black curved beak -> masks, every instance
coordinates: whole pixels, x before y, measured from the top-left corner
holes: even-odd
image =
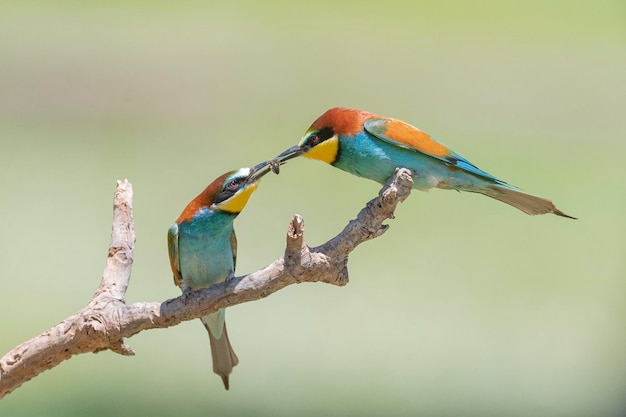
[[[275,158],[269,161],[270,166],[270,170],[278,175],[280,170],[280,166],[290,159],[297,157],[304,153],[304,151],[300,145],[296,145],[283,152]]]
[[[296,157],[299,156],[304,153],[303,149],[300,145],[296,145],[292,147],[283,152],[279,155],[273,160],[281,164],[285,163],[288,160]]]
[[[253,183],[259,180],[263,176],[268,173],[272,171],[272,167],[271,166],[270,161],[265,161],[251,168],[250,169],[250,174],[247,181],[249,183]]]

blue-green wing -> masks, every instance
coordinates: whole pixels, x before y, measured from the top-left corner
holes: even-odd
[[[385,118],[373,118],[365,121],[364,126],[365,130],[370,134],[381,140],[398,147],[424,154],[437,159],[452,167],[458,168],[500,184],[507,184],[477,167],[461,156],[435,140],[427,133],[415,127],[397,119]]]

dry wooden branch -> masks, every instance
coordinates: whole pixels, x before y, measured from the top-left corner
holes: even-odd
[[[288,227],[285,255],[261,270],[208,288],[195,291],[185,298],[179,297],[161,302],[143,302],[126,305],[125,296],[130,278],[135,238],[132,210],[132,185],[127,181],[118,181],[115,194],[113,223],[110,248],[100,285],[91,301],[84,308],[47,331],[16,347],[0,359],[0,399],[32,378],[76,354],[109,350],[125,355],[135,355],[132,350],[123,340],[144,330],[167,327],[208,314],[222,308],[263,298],[291,284],[306,282],[322,282],[342,286],[348,283],[347,259],[350,252],[363,242],[381,235],[389,228],[382,222],[392,218],[397,205],[409,196],[413,184],[409,170],[399,169],[381,190],[378,197],[368,202],[365,208],[338,235],[319,247],[309,248],[303,240],[304,224],[299,214],[294,216]]]

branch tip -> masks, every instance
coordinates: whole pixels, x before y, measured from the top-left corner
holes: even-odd
[[[289,224],[287,234],[288,238],[295,239],[299,237],[303,236],[304,230],[304,223],[303,219],[299,214],[295,214]]]

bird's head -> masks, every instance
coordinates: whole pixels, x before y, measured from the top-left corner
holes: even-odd
[[[245,207],[251,195],[257,187],[260,181],[261,177],[271,171],[269,161],[267,161],[250,168],[242,168],[238,170],[228,172],[217,178],[210,184],[195,198],[187,205],[177,220],[178,223],[192,220],[200,210],[205,209],[214,210],[235,215],[238,215]]]
[[[288,160],[301,155],[307,158],[319,160],[332,165],[336,160],[340,149],[339,137],[355,136],[362,130],[364,121],[375,115],[360,110],[341,108],[332,108],[319,117],[307,130],[299,143],[280,154],[275,160],[280,163],[284,163]]]
[[[260,181],[261,177],[271,171],[268,160],[251,168],[244,168],[226,173],[214,180],[206,189],[210,191],[211,203],[210,208],[233,214],[238,214],[243,210],[252,194],[256,189]]]

